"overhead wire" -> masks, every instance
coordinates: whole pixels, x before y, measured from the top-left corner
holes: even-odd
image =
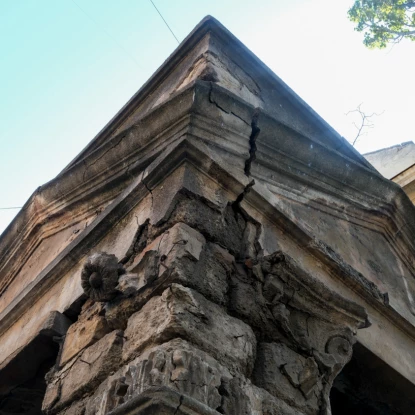
[[[176,40],[179,45],[180,43],[180,42],[176,36],[173,31],[170,27],[165,19],[152,0],[150,0],[150,1],[160,16],[161,18],[164,22],[169,30]]]

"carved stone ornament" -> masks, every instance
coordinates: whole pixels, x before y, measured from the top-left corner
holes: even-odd
[[[94,301],[111,301],[117,293],[116,287],[118,283],[118,277],[126,272],[123,267],[118,262],[118,260],[115,255],[108,254],[104,252],[97,252],[90,256],[85,263],[81,275],[81,284],[85,294]]]
[[[360,306],[343,298],[326,287],[298,265],[295,260],[279,251],[260,260],[254,272],[259,280],[263,281],[262,292],[266,306],[273,317],[279,332],[278,337],[272,338],[272,327],[269,332],[267,341],[259,344],[254,376],[256,384],[296,408],[300,413],[330,415],[330,390],[335,378],[352,356],[352,346],[356,340],[354,335],[357,329],[368,327],[370,323],[365,310]]]

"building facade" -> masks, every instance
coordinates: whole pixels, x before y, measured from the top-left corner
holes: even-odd
[[[413,203],[415,202],[415,144],[411,141],[368,153],[364,155],[367,160],[385,177],[400,185]]]
[[[321,414],[411,414],[415,405],[415,351],[414,206],[400,187],[383,177],[357,152],[219,22],[209,16],[202,21],[150,79],[98,135],[56,178],[38,189],[0,238],[0,414],[64,415],[143,414],[314,415]]]

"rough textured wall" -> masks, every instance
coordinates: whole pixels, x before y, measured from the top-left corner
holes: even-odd
[[[63,342],[57,363],[47,376],[48,389],[42,406],[47,414],[153,413],[190,414],[312,414],[329,413],[329,393],[333,380],[351,356],[355,330],[367,326],[364,309],[330,291],[298,265],[294,259],[280,251],[265,255],[260,240],[261,225],[240,206],[249,187],[239,195],[232,196],[221,187],[206,180],[212,199],[202,197],[194,190],[204,181],[201,173],[186,164],[152,190],[152,211],[138,207],[136,234],[125,257],[118,259],[95,253],[86,264],[82,275],[84,288],[90,297],[84,305],[78,319],[69,329]],[[167,182],[185,175],[187,185],[174,192]]]

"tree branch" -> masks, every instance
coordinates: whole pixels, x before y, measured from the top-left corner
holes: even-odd
[[[374,124],[372,120],[371,119],[372,117],[382,115],[384,111],[383,112],[379,114],[375,112],[369,115],[364,112],[361,108],[362,103],[360,103],[357,107],[356,109],[348,111],[345,115],[348,115],[352,113],[358,113],[360,117],[360,123],[358,126],[354,121],[353,124],[357,130],[357,133],[352,143],[353,147],[354,146],[359,138],[364,135],[367,134],[367,131],[364,131],[365,128],[368,129],[374,128]]]

